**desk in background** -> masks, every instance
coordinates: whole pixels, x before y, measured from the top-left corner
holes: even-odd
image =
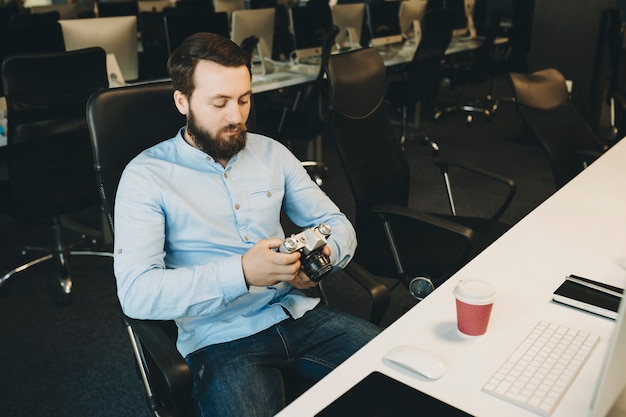
[[[278,414],[279,417],[313,416],[373,371],[378,371],[475,416],[512,417],[537,415],[480,391],[483,385],[495,370],[513,351],[538,321],[546,320],[600,335],[599,343],[551,417],[575,417],[587,414],[614,325],[612,320],[557,304],[551,301],[552,293],[568,274],[576,274],[621,287],[626,277],[626,193],[621,192],[617,183],[626,176],[626,140],[622,140],[573,180],[553,195],[425,299],[401,317],[376,338]],[[460,279],[483,279],[494,284],[498,292],[487,333],[479,337],[462,336],[456,329],[455,301],[451,292]],[[393,347],[401,344],[414,344],[436,353],[447,360],[448,371],[440,380],[431,381],[382,363],[382,355]]]

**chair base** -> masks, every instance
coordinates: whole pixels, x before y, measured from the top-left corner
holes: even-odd
[[[409,136],[408,131],[408,118],[407,114],[408,112],[407,105],[402,105],[402,131],[400,137],[400,144],[403,151],[405,148],[406,141],[410,139],[421,139],[422,144],[430,146],[432,150],[433,155],[437,155],[440,149],[438,144],[435,141],[431,140],[427,134],[423,132],[413,135]],[[420,121],[421,117],[420,115],[421,111],[421,103],[417,102],[415,110],[415,124],[419,127],[421,123]]]
[[[473,114],[481,114],[485,117],[487,121],[490,121],[495,115],[499,105],[498,101],[493,101],[488,97],[485,104],[481,105],[477,103],[473,103],[450,106],[443,109],[437,110],[434,116],[434,120],[437,121],[450,114],[464,112],[466,116],[466,121],[467,125],[471,125],[474,119]]]
[[[28,246],[22,250],[22,255],[26,255],[27,251],[41,251],[46,253],[44,255],[23,264],[5,273],[0,279],[0,288],[11,278],[15,275],[37,265],[49,260],[56,261],[60,273],[58,281],[60,292],[60,304],[66,304],[71,301],[72,285],[73,287],[70,269],[67,260],[70,256],[98,256],[113,257],[113,253],[87,250],[71,250],[91,238],[86,235],[81,235],[77,242],[68,245],[64,245],[61,237],[61,231],[62,225],[59,218],[53,219],[52,229],[54,234],[55,246],[52,248],[32,247]]]

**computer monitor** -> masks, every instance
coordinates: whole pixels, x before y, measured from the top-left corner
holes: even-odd
[[[415,29],[414,21],[421,22],[425,13],[428,1],[426,0],[406,0],[401,2],[399,14],[400,24],[400,28],[403,34],[408,38],[415,37]]]
[[[30,7],[31,13],[36,14],[46,13],[52,11],[57,11],[59,14],[59,19],[73,19],[78,18],[78,7],[77,3],[67,3],[63,4],[56,4],[48,5],[34,6]]]
[[[329,4],[311,4],[304,6],[294,6],[289,9],[290,19],[290,23],[294,37],[295,49],[296,56],[300,60],[305,60],[312,57],[321,57],[322,53],[322,46],[326,36],[333,30],[333,23],[331,10]]]
[[[97,4],[98,13],[98,17],[126,16],[138,16],[138,1],[108,1],[104,2],[98,1]]]
[[[228,38],[230,37],[228,21],[228,17],[226,12],[218,12],[203,14],[194,13],[189,11],[181,12],[165,12],[165,23],[167,38],[168,54],[171,54],[177,47],[181,45],[186,38],[193,34],[200,32],[208,32],[218,34]]]
[[[597,383],[589,410],[588,417],[604,417],[608,415],[620,395],[626,386],[626,374],[624,371],[626,368],[626,301],[622,298],[618,311],[618,316],[615,323],[615,328],[612,334],[604,361],[600,377]]]
[[[232,19],[231,38],[237,45],[241,45],[243,40],[253,35],[259,38],[259,46],[262,57],[271,59],[272,55],[272,49],[274,33],[275,13],[275,8],[263,8],[265,9],[245,10],[235,10],[232,14]]]
[[[339,27],[339,32],[334,40],[340,49],[348,48],[351,49],[356,49],[360,47],[360,41],[362,33],[362,29],[365,12],[365,7],[364,3],[348,3],[344,4],[335,4],[331,9],[334,26]]]
[[[367,20],[369,24],[370,44],[374,47],[378,47],[402,42],[403,38],[400,26],[399,14],[401,1],[394,0],[392,1],[384,1],[376,3],[371,3],[367,5]]]
[[[108,53],[113,53],[120,67],[125,81],[135,81],[138,77],[137,16],[118,16],[116,17],[106,17],[60,20],[65,44],[66,50],[73,50],[96,46],[100,46]]]

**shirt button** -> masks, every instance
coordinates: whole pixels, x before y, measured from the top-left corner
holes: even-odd
[[[236,204],[235,207],[236,210],[239,210],[240,209],[240,205],[238,204]]]
[[[246,236],[243,237],[245,241],[249,241],[249,238]]]
[[[271,197],[272,195],[271,191],[269,191],[266,193],[267,197]]]
[[[206,159],[207,161],[211,161],[212,158],[209,156],[207,156]]]
[[[122,254],[123,250],[122,249],[118,249],[117,253],[120,254]]]
[[[228,173],[225,172],[224,175],[225,178],[228,178]]]

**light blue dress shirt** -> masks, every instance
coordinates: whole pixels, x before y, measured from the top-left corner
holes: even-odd
[[[304,228],[327,223],[333,231],[327,243],[332,252],[331,262],[341,267],[346,264],[356,248],[355,232],[350,222],[310,178],[300,162],[280,142],[249,132],[246,147],[229,161],[225,168],[203,152],[186,143],[180,131],[177,136],[142,152],[126,168],[120,181],[115,207],[114,270],[117,282],[118,296],[125,314],[138,319],[175,319],[179,329],[177,346],[183,356],[209,345],[233,340],[257,333],[287,318],[284,308],[296,319],[319,304],[319,299],[306,297],[302,292],[285,283],[267,287],[246,287],[240,257],[261,239],[285,236],[280,221],[281,206],[294,224]]]

